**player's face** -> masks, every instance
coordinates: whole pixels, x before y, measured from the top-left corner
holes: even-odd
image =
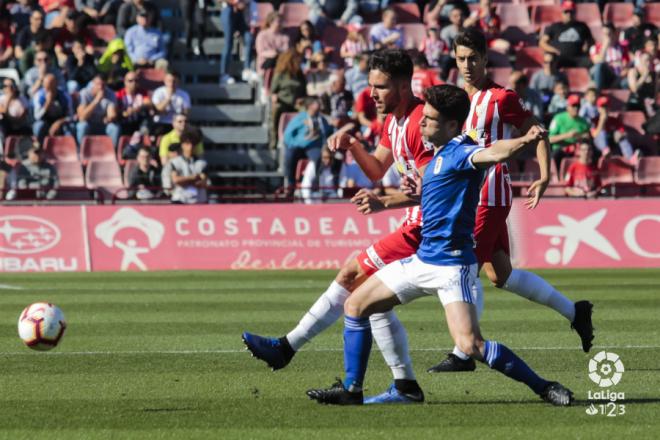
[[[472,49],[464,46],[458,45],[455,52],[457,66],[461,75],[467,83],[472,85],[476,84],[484,77],[485,73],[486,57],[481,55]]]
[[[376,107],[378,113],[385,114],[391,113],[396,108],[400,101],[400,92],[396,82],[391,79],[388,75],[378,70],[370,70],[368,77],[368,82],[370,90],[370,97],[374,100]]]
[[[423,108],[423,116],[420,122],[420,128],[423,139],[427,142],[429,142],[436,146],[443,145],[440,142],[442,137],[440,132],[442,128],[442,118],[439,112],[434,108],[430,104],[426,103]]]

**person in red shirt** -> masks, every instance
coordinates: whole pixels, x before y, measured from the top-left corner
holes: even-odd
[[[414,68],[411,83],[412,90],[415,97],[422,99],[422,97],[424,90],[433,86],[445,84],[444,82],[438,78],[437,72],[431,69],[428,64],[426,56],[420,53],[413,58],[413,64]]]
[[[597,197],[602,185],[599,172],[593,163],[593,149],[589,142],[583,142],[578,146],[577,153],[578,160],[572,163],[569,167],[566,174],[566,185],[565,192],[567,196],[593,198]]]
[[[377,113],[376,106],[371,96],[371,88],[367,87],[361,92],[357,96],[355,100],[354,108],[357,119],[361,126],[368,128],[376,119]]]

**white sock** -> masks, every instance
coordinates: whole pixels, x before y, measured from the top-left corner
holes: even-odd
[[[333,324],[343,315],[344,304],[350,292],[334,280],[326,291],[317,300],[292,331],[287,334],[286,338],[293,349],[297,351],[314,337]]]
[[[574,303],[563,295],[547,282],[536,274],[526,271],[514,269],[504,285],[503,288],[522,297],[526,298],[537,303],[545,305],[553,309],[562,315],[571,322],[575,319],[575,307]]]
[[[484,295],[483,286],[480,280],[478,278],[475,283],[476,291],[476,303],[475,303],[478,321],[480,321],[481,317],[483,313],[484,303]],[[454,355],[463,360],[468,360],[469,356],[465,354],[461,351],[455,346],[452,352]]]
[[[409,355],[407,333],[404,327],[398,319],[393,310],[385,313],[378,313],[370,316],[371,331],[383,356],[385,361],[392,371],[394,379],[400,379],[415,380],[415,375],[412,366],[412,362]]]

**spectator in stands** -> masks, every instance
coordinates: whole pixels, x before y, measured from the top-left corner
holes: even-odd
[[[442,28],[440,35],[441,39],[443,39],[449,48],[453,48],[453,41],[460,31],[464,29],[463,20],[464,22],[464,13],[462,8],[458,7],[454,7],[451,11],[449,17],[450,24]]]
[[[439,79],[437,72],[431,69],[430,68],[427,61],[427,57],[421,53],[417,53],[413,58],[413,66],[414,68],[411,83],[412,90],[415,96],[422,99],[423,91],[427,88],[445,83]]]
[[[396,11],[390,8],[386,8],[382,14],[382,21],[370,28],[369,36],[371,47],[374,49],[397,48],[404,48],[404,38],[403,31],[397,23],[397,16]]]
[[[321,97],[322,107],[322,112],[330,117],[330,123],[336,130],[351,122],[351,116],[353,104],[353,97],[351,93],[345,89],[346,83],[344,75],[341,71],[333,73],[330,78],[330,91]]]
[[[140,200],[153,199],[159,191],[161,186],[161,178],[159,170],[150,163],[151,155],[149,148],[143,147],[139,149],[136,160],[137,166],[131,169],[128,180],[129,191],[128,192],[129,198],[136,198]]]
[[[425,17],[425,22],[430,24],[432,26],[436,26],[440,28],[449,23],[450,19],[451,11],[456,8],[461,8],[463,17],[466,17],[470,15],[470,10],[464,0],[432,0],[427,3],[429,9]],[[471,0],[470,3],[475,3]]]
[[[642,49],[639,50],[634,53],[634,65],[638,65],[640,63],[641,57],[644,53],[648,53],[651,58],[651,70],[655,72],[660,74],[660,53],[658,50],[658,46],[660,38],[660,33],[658,39],[650,38],[645,41]]]
[[[173,203],[188,204],[193,204],[206,203],[208,200],[207,192],[208,178],[206,174],[207,162],[198,158],[193,154],[194,144],[188,140],[181,143],[181,154],[173,158],[169,163],[171,170],[170,176],[173,187],[172,195],[171,199]]]
[[[280,15],[276,12],[272,12],[267,15],[264,27],[258,34],[256,39],[257,71],[261,73],[266,70],[275,68],[279,54],[286,52],[290,47],[290,40],[288,35],[282,32]],[[228,78],[223,79],[228,80]]]
[[[364,17],[377,17],[381,15],[383,10],[387,8],[391,0],[358,0],[358,14],[353,21],[359,21],[363,23]]]
[[[432,27],[427,29],[425,38],[420,45],[419,50],[425,57],[429,67],[443,67],[443,60],[448,56],[449,48],[444,40],[440,36],[438,28]]]
[[[119,0],[74,0],[75,6],[77,10],[85,14],[88,23],[103,24],[111,25],[114,27],[117,21],[118,12],[122,2]]]
[[[327,199],[336,199],[339,195],[338,190],[340,183],[340,171],[342,168],[342,162],[336,159],[327,146],[323,146],[319,159],[315,161],[311,160],[308,161],[303,173],[302,180],[300,184],[301,193],[304,203],[309,204],[326,200]]]
[[[371,96],[371,87],[366,87],[356,96],[354,110],[357,119],[360,124],[363,131],[371,127],[374,122],[377,118],[377,112],[374,100]]]
[[[567,106],[568,88],[567,82],[559,81],[555,83],[554,92],[547,109],[550,117],[558,113],[565,111]]]
[[[29,25],[31,14],[39,7],[34,0],[18,0],[17,2],[9,4],[7,8],[9,13],[11,16],[11,21],[15,28],[15,34]]]
[[[9,177],[12,173],[13,169],[12,166],[7,163],[3,157],[0,161],[0,200],[4,198],[7,191],[10,187]]]
[[[33,46],[26,48],[21,59],[20,59],[18,64],[19,72],[24,75],[36,64],[36,54],[41,51],[46,51],[49,55],[51,60],[55,59],[53,47],[54,43],[51,32],[45,31],[36,36]],[[51,67],[56,68],[57,66],[55,61],[50,61]]]
[[[254,81],[258,78],[251,67],[252,59],[252,50],[255,39],[254,35],[256,24],[256,3],[251,0],[230,0],[222,2],[223,8],[221,14],[221,24],[224,31],[225,43],[222,50],[220,68],[220,84],[231,84],[235,82],[234,78],[229,75],[229,69],[233,47],[234,33],[239,32],[243,38],[244,56],[242,77],[243,81]],[[270,58],[275,58],[278,52],[288,49],[288,36],[280,32],[279,17],[276,12],[272,12],[266,17],[265,27],[260,34],[265,32],[264,37],[257,37],[257,68],[261,70],[261,65],[264,61],[260,56],[260,52],[266,51],[267,55],[261,55]]]
[[[365,38],[361,33],[362,25],[358,23],[348,25],[347,29],[348,31],[346,39],[340,47],[340,56],[343,58],[345,66],[351,69],[354,65],[354,59],[360,56],[364,52],[368,51],[369,46]]]
[[[351,151],[346,151],[346,156],[341,166],[339,181],[340,190],[342,197],[353,196],[359,189],[364,188],[370,189],[374,188],[374,182],[369,179],[355,160]]]
[[[172,130],[172,122],[175,115],[180,114],[187,114],[191,106],[191,102],[189,94],[178,87],[179,77],[177,73],[171,71],[166,74],[164,81],[164,85],[156,89],[152,95],[152,102],[155,109],[154,124],[151,134],[155,136],[159,136]]]
[[[327,64],[327,58],[325,54],[321,52],[313,55],[310,64],[310,68],[305,75],[306,81],[306,89],[307,95],[312,96],[320,97],[325,94],[330,93],[331,85],[331,72]]]
[[[639,57],[639,62],[634,64],[634,67],[629,70],[628,75],[628,84],[631,94],[626,109],[633,110],[643,111],[649,118],[655,114],[655,102],[657,93],[660,92],[660,83],[658,80],[658,73],[652,70],[652,62],[650,53],[645,52]]]
[[[358,0],[304,0],[310,9],[309,17],[314,26],[321,32],[324,30],[325,26],[335,24],[339,26],[345,25],[357,18],[358,6]]]
[[[106,86],[105,79],[101,74],[97,74],[87,87],[82,90],[80,94],[80,104],[78,105],[77,112],[78,121],[76,125],[76,138],[80,146],[85,136],[90,135],[108,135],[112,140],[113,146],[117,148],[119,137],[121,133],[118,123],[118,118],[116,100],[114,92]]]
[[[285,168],[288,187],[292,192],[295,187],[295,173],[297,162],[301,159],[306,158],[313,162],[317,162],[321,155],[321,149],[326,144],[327,138],[333,133],[333,128],[325,118],[320,114],[320,104],[317,98],[308,98],[306,102],[305,109],[293,118],[286,127],[284,134],[284,144],[286,148],[285,155]]]
[[[591,77],[595,83],[598,90],[609,88],[619,88],[622,79],[626,78],[630,60],[627,49],[620,46],[616,39],[614,25],[608,24],[603,27],[603,36],[602,41],[595,44],[590,48],[589,52],[593,65],[590,70]]]
[[[634,12],[632,26],[622,31],[620,37],[621,43],[626,43],[628,50],[632,53],[642,49],[646,40],[650,38],[654,40],[657,38],[658,33],[658,29],[654,24],[644,21],[645,13],[644,9],[640,7],[637,7]]]
[[[368,65],[369,55],[366,53],[362,53],[356,57],[354,65],[350,69],[346,70],[345,76],[346,80],[347,88],[355,98],[356,97],[368,86]]]
[[[609,149],[607,143],[607,135],[605,132],[605,125],[608,116],[606,106],[598,106],[598,91],[594,88],[589,88],[585,93],[584,97],[581,102],[578,115],[591,123],[591,135],[595,146],[601,151],[604,156],[609,154]]]
[[[85,51],[91,54],[94,54],[93,44],[93,40],[86,27],[86,17],[74,10],[70,10],[66,15],[64,22],[64,26],[59,28],[55,33],[54,50],[59,65],[64,66],[71,52],[71,48],[76,40],[84,40]]]
[[[4,143],[5,137],[13,135],[30,135],[32,132],[29,122],[29,102],[20,94],[16,85],[12,79],[8,78],[2,78],[2,89],[3,93],[0,97],[0,142]]]
[[[479,10],[472,13],[464,22],[464,27],[469,27],[476,26],[486,36],[488,47],[501,53],[508,54],[511,47],[511,44],[500,36],[501,30],[501,20],[492,1],[493,0],[480,0]]]
[[[162,187],[164,191],[167,195],[171,195],[172,183],[171,177],[172,167],[171,163],[173,159],[179,156],[181,150],[180,143],[175,143],[168,146],[167,161],[163,165],[161,171],[161,181]]]
[[[52,74],[48,74],[44,76],[43,84],[34,95],[32,103],[34,116],[33,133],[41,144],[45,136],[68,135],[72,134],[70,123],[73,118],[73,113],[71,100],[68,94],[62,90],[58,88],[56,76]]]
[[[205,57],[205,52],[203,46],[204,41],[206,37],[206,20],[208,5],[214,3],[210,0],[179,0],[180,9],[184,19],[184,30],[187,52],[193,53],[197,56]],[[222,21],[222,27],[225,32],[225,38],[230,38],[226,33],[229,30]],[[192,45],[193,35],[197,37],[195,46]],[[229,42],[230,46],[233,43]]]
[[[567,171],[565,178],[566,183],[565,192],[567,196],[573,197],[596,198],[602,188],[602,184],[598,170],[594,164],[593,150],[589,142],[580,142],[577,148],[577,160],[570,165]]]
[[[134,70],[132,62],[126,52],[124,41],[118,38],[110,42],[100,59],[97,67],[98,71],[106,75],[107,79],[107,83],[110,88],[114,90],[119,90],[123,85],[123,79],[128,72]]]
[[[67,13],[74,9],[73,0],[39,0],[38,3],[45,13],[45,26],[47,29],[52,28],[57,28],[63,26],[65,17]]]
[[[76,40],[72,47],[71,53],[68,58],[64,68],[67,79],[67,90],[70,94],[74,94],[84,87],[96,76],[97,72],[94,57],[86,52],[82,40]]]
[[[121,38],[129,28],[137,24],[137,16],[139,11],[146,10],[150,13],[153,18],[153,25],[160,28],[160,23],[161,21],[158,7],[150,0],[128,0],[121,5],[118,12],[116,27],[117,35]]]
[[[575,151],[575,146],[577,142],[590,140],[590,123],[578,115],[579,110],[580,100],[579,95],[570,95],[567,100],[567,107],[565,112],[562,112],[554,116],[549,127],[549,138],[552,148],[552,153],[558,169],[563,158],[572,156]]]
[[[286,112],[292,112],[296,110],[297,102],[306,95],[306,80],[300,67],[301,61],[300,55],[294,50],[289,50],[278,57],[274,72],[271,88],[272,114],[269,140],[270,148],[276,148],[278,140],[278,127],[280,116]]]
[[[521,71],[512,71],[509,81],[509,88],[515,91],[522,100],[526,109],[532,112],[533,115],[540,121],[542,121],[544,116],[543,103],[541,96],[534,90],[528,87],[528,83],[529,81],[526,75]]]
[[[154,67],[162,70],[166,70],[168,65],[165,38],[162,32],[157,28],[153,26],[153,19],[148,11],[143,9],[138,12],[137,19],[137,24],[128,29],[125,34],[124,40],[128,54],[133,64],[137,67]]]
[[[176,115],[174,119],[173,130],[162,136],[159,146],[159,156],[162,164],[165,164],[169,159],[170,146],[173,144],[178,144],[183,143],[184,140],[192,142],[195,147],[193,152],[195,156],[202,157],[204,153],[204,146],[202,142],[202,139],[197,129],[188,125],[187,116],[182,114]]]
[[[14,65],[9,66],[9,63],[13,61],[14,51],[11,34],[11,17],[6,10],[0,10],[0,67],[12,67]]]
[[[147,131],[147,127],[149,120],[149,110],[151,107],[151,103],[148,92],[138,89],[137,72],[127,72],[124,78],[124,87],[115,94],[117,103],[118,119],[120,126],[121,134],[130,135],[138,131],[142,133]]]
[[[23,79],[23,87],[24,91],[27,96],[33,96],[40,87],[42,87],[43,81],[47,74],[53,74],[57,80],[58,86],[64,86],[64,79],[59,69],[51,63],[49,54],[45,51],[39,51],[35,57],[35,65],[26,72]]]
[[[28,152],[28,158],[17,166],[15,173],[15,178],[14,187],[7,195],[7,200],[13,200],[16,196],[16,190],[36,190],[36,194],[37,198],[44,198],[48,200],[54,199],[57,194],[57,189],[59,185],[57,171],[54,166],[43,159],[42,150],[37,147],[33,147]]]
[[[553,95],[555,86],[557,82],[567,83],[568,81],[564,73],[559,71],[557,68],[556,57],[554,53],[548,52],[543,53],[543,65],[542,69],[536,71],[532,76],[530,82],[529,87],[541,94],[545,106],[547,107]]]
[[[313,24],[309,21],[304,21],[300,26],[295,41],[295,49],[301,54],[303,62],[302,68],[305,73],[312,67],[313,57],[323,53],[323,45],[316,34]]]
[[[583,22],[575,20],[575,4],[571,1],[564,1],[561,6],[562,10],[562,22],[554,23],[546,28],[540,40],[539,45],[544,51],[554,53],[558,58],[558,67],[590,67],[591,63],[589,57],[588,50],[594,41],[589,27]]]
[[[38,35],[45,32],[43,24],[44,20],[44,15],[42,11],[36,8],[31,14],[29,20],[29,25],[22,28],[16,36],[14,48],[14,54],[16,59],[20,59],[23,58],[25,52],[28,48],[33,47]]]

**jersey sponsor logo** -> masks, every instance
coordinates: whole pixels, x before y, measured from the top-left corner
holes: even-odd
[[[442,165],[443,158],[440,156],[438,156],[434,166],[433,173],[437,175],[440,172]]]
[[[364,264],[369,267],[374,269],[378,269],[371,261],[369,258],[364,258],[363,261]]]

